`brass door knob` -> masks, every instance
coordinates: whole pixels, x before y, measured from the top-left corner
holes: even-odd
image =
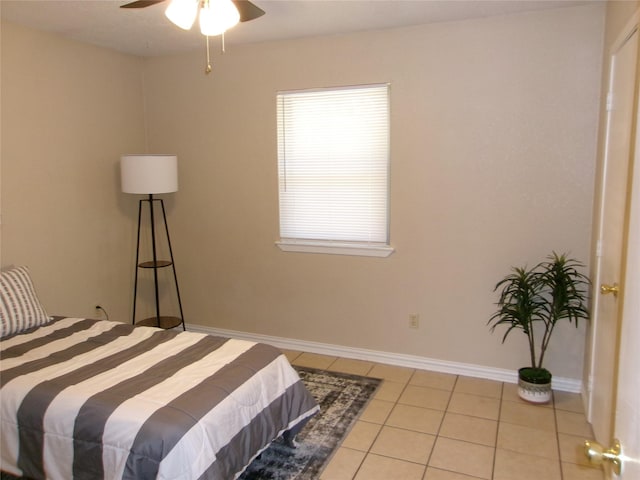
[[[603,284],[600,286],[600,290],[602,294],[606,295],[611,293],[615,297],[617,297],[619,291],[619,287],[617,283],[612,284],[614,285]]]
[[[619,440],[615,439],[613,441],[613,446],[606,450],[598,443],[594,441],[584,441],[584,452],[589,462],[594,465],[601,465],[603,462],[608,461],[612,463],[613,472],[617,475],[621,474],[623,461],[622,456],[622,449]]]

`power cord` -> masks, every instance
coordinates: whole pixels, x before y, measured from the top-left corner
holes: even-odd
[[[106,310],[100,305],[96,305],[95,308],[96,311],[100,311],[103,312],[106,318],[106,320],[109,320],[109,316]]]

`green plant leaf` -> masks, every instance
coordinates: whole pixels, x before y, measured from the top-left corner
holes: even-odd
[[[580,319],[586,320],[590,317],[587,305],[590,283],[590,279],[579,270],[584,268],[584,264],[572,258],[552,252],[547,259],[531,269],[524,267],[513,267],[511,273],[498,282],[494,288],[494,292],[500,290],[499,300],[496,304],[498,308],[487,322],[492,333],[498,327],[507,326],[502,339],[503,344],[513,330],[521,330],[528,338],[531,361],[531,367],[541,368],[550,339],[558,321],[567,320],[577,326]],[[537,323],[542,325],[541,338],[537,340],[533,326]]]

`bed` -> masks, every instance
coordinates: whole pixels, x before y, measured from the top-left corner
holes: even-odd
[[[103,320],[58,317],[39,321],[36,326],[24,321],[16,332],[9,319],[13,307],[9,307],[6,276],[3,271],[1,313],[3,330],[0,344],[1,470],[17,476],[58,479],[152,479],[236,479],[251,461],[277,437],[283,435],[289,440],[319,408],[281,352],[269,345],[190,332],[170,331]]]

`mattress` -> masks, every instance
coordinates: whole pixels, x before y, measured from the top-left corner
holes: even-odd
[[[190,332],[169,331],[102,320],[74,318],[57,318],[51,323],[0,341],[1,470],[17,476],[58,479],[230,479],[237,478],[251,461],[283,432],[295,432],[318,410],[318,406],[282,353],[269,345]]]

